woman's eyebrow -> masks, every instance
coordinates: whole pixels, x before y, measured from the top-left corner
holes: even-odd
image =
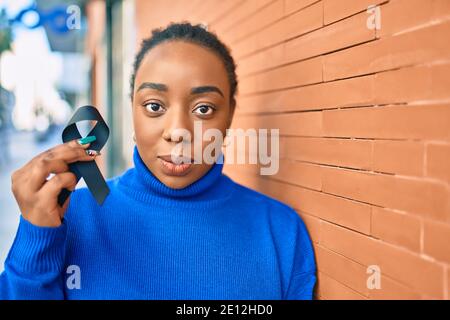
[[[198,87],[193,87],[191,90],[191,94],[198,94],[206,92],[215,92],[219,93],[223,98],[224,96],[222,92],[218,87],[214,86],[200,86]]]
[[[219,94],[223,97],[224,97],[224,95],[220,89],[218,87],[209,85],[207,86],[200,86],[191,88],[191,94],[199,94],[207,92],[215,92]],[[168,90],[168,86],[164,84],[160,83],[148,82],[144,82],[138,87],[137,91],[139,91],[143,89],[152,89],[160,91],[164,91],[167,92]]]
[[[154,89],[160,91],[168,91],[168,87],[164,84],[158,83],[149,82],[145,82],[141,84],[137,90],[138,91],[144,89]]]

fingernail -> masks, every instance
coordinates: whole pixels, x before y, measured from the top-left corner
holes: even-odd
[[[81,139],[78,139],[77,141],[80,145],[84,145],[92,142],[96,140],[96,136],[87,136]]]
[[[100,151],[93,150],[91,149],[87,149],[89,150],[85,150],[86,154],[90,156],[96,156],[101,155]]]

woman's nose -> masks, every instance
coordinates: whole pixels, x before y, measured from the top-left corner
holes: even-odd
[[[188,112],[184,111],[179,108],[172,107],[168,113],[166,113],[166,119],[165,126],[163,134],[163,138],[167,141],[172,142],[180,142],[182,141],[186,143],[192,141],[192,132],[193,124]]]

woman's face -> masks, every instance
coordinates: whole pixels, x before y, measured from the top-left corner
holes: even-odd
[[[210,129],[219,129],[223,137],[231,123],[234,109],[230,105],[230,87],[225,67],[221,59],[212,52],[196,44],[176,40],[162,43],[151,49],[145,56],[136,74],[133,96],[133,120],[136,138],[136,144],[142,159],[151,172],[166,186],[177,189],[184,188],[202,177],[213,165],[204,161],[197,163],[199,159],[195,157],[195,163],[176,166],[169,162],[175,158],[170,158],[170,154],[181,155],[194,159],[194,155],[203,154],[204,147],[212,142],[202,140],[204,131]],[[197,127],[196,134],[201,133],[195,137],[200,142],[194,142],[194,123]],[[200,124],[202,131],[198,130]]]

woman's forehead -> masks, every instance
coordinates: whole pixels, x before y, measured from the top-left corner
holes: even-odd
[[[226,90],[228,86],[228,82],[227,73],[224,65],[219,56],[210,50],[195,44],[182,41],[171,41],[162,43],[151,49],[143,59],[136,76],[136,85],[139,86],[139,82],[155,81],[158,82],[169,82],[176,84],[178,81],[196,83],[197,85],[212,84],[219,86]],[[169,87],[170,83],[166,83]]]

